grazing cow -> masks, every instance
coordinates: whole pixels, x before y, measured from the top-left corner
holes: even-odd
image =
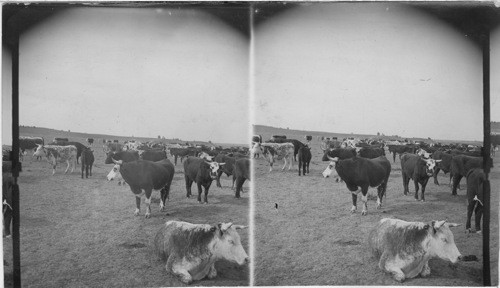
[[[196,149],[192,148],[188,147],[190,148],[171,148],[170,151],[172,157],[173,155],[174,159],[174,164],[177,165],[177,160],[179,156],[180,158],[181,164],[184,158],[185,157],[192,156],[196,156],[197,154],[197,153]]]
[[[151,211],[150,207],[152,190],[160,190],[160,211],[164,210],[167,198],[169,197],[170,187],[175,173],[173,164],[167,159],[155,162],[140,160],[128,162],[112,160],[115,164],[112,171],[108,175],[108,181],[113,180],[119,171],[125,182],[129,184],[131,191],[136,195],[136,209],[133,215],[138,216],[140,212],[141,195],[145,195],[146,209],[145,218],[149,218]]]
[[[205,189],[204,202],[206,205],[208,202],[207,198],[210,186],[213,180],[217,178],[217,174],[219,170],[225,163],[212,162],[208,162],[203,159],[195,157],[188,157],[184,162],[184,170],[186,187],[187,193],[186,195],[188,199],[192,195],[191,190],[192,183],[195,182],[197,183],[198,191],[198,202],[201,203],[202,185]]]
[[[452,185],[452,195],[457,195],[457,188],[459,184],[461,179],[466,176],[469,171],[474,168],[483,168],[483,157],[476,157],[464,155],[457,155],[453,156],[451,164],[451,173],[453,178]]]
[[[251,182],[251,177],[250,160],[246,158],[240,158],[242,159],[237,159],[234,165],[233,182],[234,183],[236,183],[236,187],[235,196],[236,198],[240,198],[240,192],[242,191],[242,187],[244,183],[247,179]]]
[[[460,260],[462,256],[455,244],[453,234],[449,227],[455,227],[460,225],[453,223],[447,223],[445,221],[433,221],[429,223],[419,222],[408,222],[397,219],[384,218],[380,220],[376,226],[370,231],[368,241],[373,254],[379,260],[378,264],[379,268],[385,272],[393,274],[394,279],[401,282],[408,278],[413,278],[419,275],[423,277],[429,276],[431,272],[428,262],[431,258],[436,257],[455,263]]]
[[[89,148],[85,148],[82,152],[81,161],[81,165],[82,180],[84,177],[84,169],[85,171],[85,177],[88,178],[89,174],[92,176],[92,167],[94,162],[94,158],[93,151],[88,147]]]
[[[434,180],[434,184],[439,185],[439,183],[437,179],[437,175],[441,169],[443,171],[445,175],[451,171],[451,169],[452,155],[439,150],[434,152],[433,151],[432,158],[436,160],[440,160],[442,161],[436,163],[436,165],[433,176]],[[450,177],[449,186],[452,187],[452,176],[450,172]]]
[[[385,156],[385,151],[383,148],[379,148],[365,147],[366,148],[361,148],[358,153],[359,156],[364,158],[368,158],[371,159],[376,158],[380,156]]]
[[[74,171],[76,165],[77,149],[74,145],[63,146],[51,145],[39,145],[33,156],[46,156],[48,162],[52,165],[53,171],[52,175],[54,175],[56,170],[56,166],[58,162],[64,163],[65,162],[67,163],[67,167],[65,171],[65,175],[68,171],[71,164],[72,168],[70,174]]]
[[[224,172],[227,176],[229,176],[233,175],[236,159],[236,157],[232,157],[222,154],[218,154],[214,159],[215,162],[222,163],[226,163],[218,170],[217,174],[216,183],[217,187],[223,188],[222,187],[220,182],[220,178]],[[234,180],[231,188],[234,189]]]
[[[167,156],[166,151],[162,150],[150,150],[146,151],[142,151],[144,152],[140,153],[140,157],[144,160],[153,161],[153,162],[160,161],[164,159],[167,159]]]
[[[304,146],[299,148],[298,153],[298,173],[299,177],[301,174],[301,167],[304,177],[307,172],[309,175],[309,166],[312,156],[310,151],[310,147]]]
[[[86,140],[89,146],[93,146],[94,140],[93,138],[87,138]]]
[[[466,176],[467,182],[467,194],[468,204],[467,211],[466,232],[472,232],[471,227],[471,219],[473,211],[475,212],[475,230],[477,233],[481,233],[481,222],[483,211],[483,184],[487,179],[483,169],[479,168],[475,168],[470,170]]]
[[[215,268],[215,262],[220,259],[224,259],[238,264],[243,265],[249,262],[249,258],[242,245],[239,234],[236,230],[246,228],[245,226],[234,225],[231,223],[222,223],[213,226],[206,224],[194,224],[186,222],[176,221],[167,221],[156,234],[154,240],[154,252],[161,259],[166,262],[166,271],[180,278],[183,283],[188,284],[206,277],[212,279],[217,276],[217,272]]]
[[[421,201],[425,201],[425,189],[429,178],[433,176],[436,163],[442,160],[435,160],[431,158],[426,159],[414,154],[404,153],[401,158],[401,166],[403,182],[404,190],[404,195],[408,195],[409,190],[408,186],[410,179],[413,179],[415,187],[415,199],[418,200],[419,182],[422,188],[421,195]]]
[[[367,215],[367,193],[369,187],[377,187],[378,192],[377,203],[377,210],[382,206],[382,200],[385,193],[391,168],[391,165],[384,155],[376,158],[372,159],[357,157],[341,160],[337,157],[333,158],[329,157],[331,161],[330,165],[324,170],[323,176],[331,174],[331,166],[333,165],[341,179],[345,182],[347,187],[352,192],[352,200],[353,206],[351,210],[351,214],[355,212],[357,208],[357,193],[358,187],[361,188],[363,206],[362,215]]]
[[[263,149],[263,154],[270,165],[269,173],[271,172],[275,160],[279,160],[284,159],[284,165],[282,169],[283,170],[285,169],[288,159],[290,163],[288,170],[290,170],[293,163],[293,159],[292,155],[294,152],[294,145],[291,143],[262,143],[261,145]]]
[[[118,152],[113,152],[107,153],[107,156],[105,160],[105,164],[112,164],[115,162],[112,160],[123,160],[123,162],[130,162],[135,161],[140,159],[138,151],[120,151]]]

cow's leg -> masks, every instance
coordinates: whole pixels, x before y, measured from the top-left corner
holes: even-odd
[[[220,182],[220,178],[223,173],[224,172],[219,169],[217,172],[216,183],[217,187],[223,188],[222,187]]]
[[[76,164],[74,160],[72,163],[73,165],[71,171],[71,173],[73,173],[75,168],[76,168]]]
[[[418,180],[414,179],[415,192],[414,196],[416,201],[417,200],[418,202],[418,198],[419,186]]]
[[[217,272],[215,267],[215,263],[211,265],[209,272],[207,276],[208,279],[212,279],[216,277],[217,276]]]
[[[89,175],[92,176],[92,168],[93,164],[91,165],[89,165]]]
[[[3,220],[4,229],[5,233],[5,237],[10,237],[11,235],[11,230],[10,228],[12,220],[13,214],[12,215],[12,210],[10,207],[6,207],[5,210],[5,212],[3,214],[4,219]]]
[[[361,200],[363,204],[362,216],[363,216],[367,215],[367,203],[368,199],[367,195],[368,191],[368,186],[364,187],[360,187],[362,188],[362,193]]]
[[[467,232],[470,232],[471,230],[471,220],[474,208],[477,202],[471,199],[473,197],[468,197],[469,199],[468,198],[467,214],[466,227],[465,227]],[[477,219],[477,215],[476,213],[476,217]]]
[[[201,183],[197,183],[198,193],[198,197],[197,199],[200,204],[202,203],[201,201],[202,187]]]
[[[301,159],[299,159],[298,164],[298,176],[301,176],[301,167],[302,163]]]
[[[422,188],[421,195],[421,201],[424,202],[425,200],[425,192],[426,186],[428,182],[429,178],[427,178],[422,182],[424,183],[421,183]]]
[[[378,186],[377,189],[377,209],[380,209],[382,206],[382,200],[385,193],[386,188],[387,184],[387,180],[385,180],[385,182]]]
[[[482,205],[479,203],[478,202],[475,211],[475,228],[477,233],[481,233],[481,221],[483,213],[483,205]]]
[[[287,157],[282,158],[284,159],[284,167],[283,165],[282,170],[284,170],[287,164]]]
[[[188,270],[189,267],[184,267],[183,263],[182,262],[184,261],[178,261],[181,263],[174,263],[171,270],[173,274],[178,276],[182,282],[186,284],[190,284],[193,280]],[[168,272],[168,267],[167,270]]]
[[[354,213],[356,211],[357,207],[357,192],[351,192],[352,198],[352,203],[353,205],[350,211],[352,213]]]
[[[393,152],[393,161],[395,164],[396,153],[397,152]]]
[[[404,273],[401,269],[400,267],[401,263],[397,263],[399,262],[394,260],[393,261],[389,260],[384,263],[379,263],[379,267],[380,267],[385,271],[392,274],[394,279],[399,282],[403,282],[406,278]],[[381,258],[380,262],[381,260],[382,262],[382,256]],[[384,254],[386,253],[385,251]]]
[[[205,190],[204,199],[205,202],[203,203],[208,204],[208,197],[207,199],[208,195],[209,189],[211,185],[211,182],[210,182],[204,186]]]
[[[232,185],[231,189],[234,190],[235,188],[235,182],[236,178],[235,174],[231,175],[233,176],[232,179]]]
[[[192,194],[191,191],[191,187],[193,182],[194,181],[190,179],[189,176],[185,175],[186,191],[187,191],[186,194],[187,199],[188,197],[189,199]]]
[[[459,184],[462,177],[461,175],[453,175],[453,182],[452,191],[452,195],[456,196],[457,194],[457,187]]]
[[[68,174],[67,173],[71,165],[71,163],[68,159],[67,161],[66,159],[67,167],[65,170],[64,174]]]
[[[236,179],[237,184],[236,182],[236,187],[235,198],[240,198],[240,193],[242,189],[242,186],[245,180],[243,177],[238,177],[237,181]]]
[[[294,162],[294,158],[290,157],[289,161],[289,163],[290,161],[288,170],[290,170]]]
[[[426,277],[430,275],[431,273],[430,266],[429,268],[428,261],[425,261],[425,263],[423,267],[421,272],[420,273],[421,277]]]
[[[403,170],[402,178],[403,178],[404,194],[406,196],[407,196],[409,192],[409,188],[408,187],[410,178],[408,177],[404,171]]]
[[[438,174],[440,170],[440,168],[436,167],[435,168],[433,175],[434,180],[434,184],[439,185],[439,183],[437,177]]]
[[[139,195],[134,196],[136,197],[136,209],[134,213],[135,216],[138,216],[140,212],[140,210],[141,196]]]
[[[146,205],[146,209],[145,218],[150,218],[151,211],[150,206],[151,203],[152,189],[148,189],[146,190],[145,191],[145,197],[146,197],[145,201]]]

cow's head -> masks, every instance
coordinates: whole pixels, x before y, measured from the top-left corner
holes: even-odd
[[[201,152],[198,157],[208,161],[211,162],[212,162],[214,157],[209,155],[209,154],[205,152]]]
[[[438,163],[442,161],[443,160],[436,160],[431,158],[427,159],[425,158],[421,158],[424,162],[425,160],[426,168],[426,173],[429,177],[433,175],[435,167],[436,167],[436,163]]]
[[[37,146],[33,155],[33,157],[41,157],[46,155],[46,152],[44,146],[39,144],[36,144]]]
[[[212,231],[214,231],[216,240],[218,244],[215,245],[214,252],[217,258],[222,258],[229,261],[242,265],[249,262],[249,257],[245,251],[241,243],[240,237],[236,229],[243,229],[248,227],[246,226],[234,225],[231,223],[221,223],[217,225],[212,227]]]
[[[460,226],[460,224],[452,223],[446,223],[446,219],[442,221],[434,221],[429,225],[425,225],[428,227],[432,226],[432,229],[428,228],[432,236],[429,242],[429,251],[436,256],[444,260],[447,260],[454,263],[461,259],[461,254],[456,246],[454,241],[454,237],[452,231],[448,228]]]
[[[107,180],[110,181],[121,176],[120,171],[120,166],[122,165],[123,161],[121,160],[117,161],[113,159],[112,159],[115,164],[112,169],[108,174],[107,176]]]
[[[420,148],[416,151],[416,154],[427,159],[430,158],[431,154],[431,153],[426,152],[424,149]]]
[[[220,168],[224,165],[225,165],[225,163],[211,162],[205,161],[205,162],[209,167],[209,172],[210,176],[212,179],[216,179],[217,177],[217,173]]]
[[[339,158],[337,157],[331,158],[333,157],[327,156],[330,161],[330,162],[326,168],[323,172],[322,175],[326,178],[330,176],[331,176],[332,173],[336,173],[335,167],[337,162],[338,162]]]

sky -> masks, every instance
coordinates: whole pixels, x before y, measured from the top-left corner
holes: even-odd
[[[253,106],[255,113],[254,123],[293,129],[346,133],[397,135],[407,137],[430,137],[434,139],[463,140],[483,140],[482,113],[482,58],[480,48],[465,36],[446,24],[418,10],[398,4],[376,3],[310,3],[278,14],[257,27],[255,31],[254,83],[255,95]]]
[[[248,115],[249,45],[246,37],[217,18],[201,10],[166,8],[161,9],[105,8],[72,8],[45,20],[24,33],[20,40],[20,124],[80,132],[130,136],[178,138],[185,140],[211,141],[217,143],[247,143],[249,122]],[[3,115],[9,117],[10,79],[10,56],[7,51],[2,51]],[[3,142],[10,140],[9,120],[4,122]]]

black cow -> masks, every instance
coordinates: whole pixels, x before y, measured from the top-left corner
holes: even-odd
[[[305,176],[306,173],[309,174],[309,166],[312,156],[310,151],[310,147],[304,146],[299,148],[298,153],[298,174],[300,177],[301,173],[301,166],[302,168],[302,174]]]
[[[92,138],[88,138],[86,139],[88,144],[88,145],[92,146],[94,142],[94,139]]]
[[[421,195],[421,201],[425,201],[425,189],[429,178],[433,176],[436,163],[442,160],[435,160],[431,158],[427,159],[417,155],[408,153],[404,153],[401,158],[401,166],[403,182],[404,190],[404,195],[408,195],[409,190],[408,186],[410,179],[413,179],[415,187],[415,199],[418,200],[419,182],[422,188]]]
[[[134,215],[138,216],[140,212],[141,194],[142,196],[144,190],[146,200],[145,200],[147,208],[146,209],[145,218],[149,218],[151,211],[150,207],[152,190],[160,190],[160,211],[163,211],[165,206],[166,201],[169,197],[170,187],[175,173],[174,166],[168,159],[165,159],[160,161],[154,162],[144,160],[140,160],[129,162],[119,161],[115,161],[114,175],[108,175],[108,180],[112,180],[119,172],[123,178],[129,185],[131,190],[136,196],[136,208]]]
[[[216,183],[217,187],[223,188],[222,187],[220,182],[220,178],[224,172],[227,176],[229,176],[233,175],[234,170],[234,166],[237,158],[235,157],[231,157],[227,155],[222,154],[218,154],[214,159],[215,162],[222,163],[226,163],[218,170],[217,174]],[[234,189],[234,181],[231,188]],[[234,176],[233,179],[234,180]]]
[[[236,183],[236,187],[235,196],[236,198],[240,198],[240,192],[242,191],[242,187],[244,183],[247,178],[250,182],[251,180],[250,160],[245,158],[240,158],[242,159],[237,159],[234,165],[233,182],[234,183]]]
[[[300,148],[305,146],[305,144],[298,140],[294,139],[285,139],[283,143],[288,142],[288,143],[292,143],[294,146],[294,161],[297,161],[297,157],[296,157]]]
[[[467,195],[468,203],[467,212],[466,231],[471,232],[471,219],[473,211],[475,212],[475,226],[476,232],[481,233],[481,225],[480,225],[483,212],[483,184],[487,179],[483,169],[479,168],[473,168],[475,169],[470,169],[466,176],[467,182]]]
[[[340,177],[346,184],[347,188],[352,192],[352,200],[353,206],[351,210],[351,214],[355,212],[357,208],[357,193],[353,193],[360,187],[361,189],[363,206],[362,215],[367,215],[367,193],[369,187],[377,187],[378,192],[377,205],[377,210],[381,207],[391,169],[391,164],[384,155],[376,158],[372,159],[357,157],[341,160],[337,157],[333,158],[328,158],[335,164],[335,169]],[[323,173],[328,173],[327,169],[331,171],[330,164]]]
[[[172,155],[174,158],[174,164],[177,165],[177,160],[179,156],[180,158],[181,164],[182,162],[184,157],[191,156],[196,156],[197,154],[197,152],[195,148],[189,148],[170,148],[171,157]]]
[[[138,151],[120,151],[118,152],[111,152],[107,153],[107,157],[105,160],[105,164],[111,164],[115,162],[113,160],[119,161],[117,160],[123,160],[123,162],[130,162],[135,161],[140,159]]]
[[[452,181],[452,195],[457,195],[457,188],[459,184],[461,179],[466,176],[469,171],[474,168],[483,168],[483,157],[475,157],[464,155],[457,155],[453,156],[451,164],[451,173],[453,178]]]
[[[396,154],[399,154],[400,159],[401,157],[401,155],[405,153],[415,153],[416,147],[413,145],[388,145],[389,154],[390,153],[394,154],[393,155],[393,162],[395,162]]]
[[[355,157],[356,155],[356,150],[353,148],[334,148],[336,149],[332,149],[326,150],[322,158],[322,161],[327,161],[330,159],[327,157],[334,158],[338,156],[339,160],[343,160]]]
[[[217,174],[220,166],[226,163],[208,162],[205,160],[197,157],[193,157],[189,156],[184,162],[184,170],[186,187],[187,193],[186,195],[188,198],[192,195],[191,190],[192,183],[195,182],[197,183],[198,191],[198,202],[201,203],[202,185],[205,189],[204,200],[205,204],[208,203],[207,197],[212,181],[217,178]]]
[[[82,151],[81,160],[81,168],[82,180],[84,177],[84,169],[85,171],[85,177],[88,178],[89,174],[92,176],[92,168],[94,161],[94,157],[93,152],[94,151],[87,147]]]
[[[55,137],[53,141],[54,142],[69,142],[69,139],[67,138]],[[59,145],[59,144],[53,144],[55,145]],[[60,146],[64,146],[62,145],[60,145]]]
[[[382,148],[364,147],[366,148],[361,148],[358,153],[360,157],[372,159],[376,158],[380,156],[385,156],[385,150]]]
[[[167,155],[166,151],[162,150],[147,150],[149,151],[144,151],[140,156],[143,160],[154,161],[152,162],[160,161],[164,159],[167,159]]]
[[[439,185],[439,183],[437,179],[437,175],[441,169],[443,171],[445,175],[451,171],[451,169],[452,155],[439,150],[434,152],[433,152],[431,157],[436,160],[440,160],[442,161],[436,163],[436,165],[433,176],[434,180],[434,184]],[[451,188],[452,182],[452,176],[450,172],[450,178],[449,185]]]
[[[83,150],[87,148],[86,146],[78,142],[72,141],[68,141],[58,140],[56,141],[48,144],[51,145],[63,146],[74,145],[77,149],[77,157],[76,161],[78,165],[78,159],[81,157]],[[54,138],[57,139],[67,139],[65,138]],[[109,162],[108,164],[110,164]]]

